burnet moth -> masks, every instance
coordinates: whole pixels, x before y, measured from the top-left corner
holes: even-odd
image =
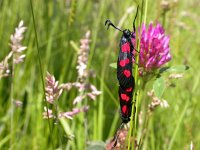
[[[123,33],[121,37],[119,46],[120,48],[117,63],[117,77],[119,84],[119,88],[118,92],[120,103],[121,117],[122,123],[119,129],[118,130],[122,128],[124,124],[127,124],[130,120],[131,113],[132,109],[132,103],[133,91],[135,87],[135,82],[134,78],[132,74],[132,65],[133,51],[135,50],[134,46],[132,42],[132,39],[135,39],[135,21],[137,17],[138,10],[138,6],[137,9],[137,10],[133,23],[133,29],[132,33],[129,29],[122,30],[116,27],[109,19],[105,21],[105,25],[109,25],[107,27],[108,30],[109,26],[111,26],[116,29],[122,32]],[[115,135],[114,140],[115,141],[113,147],[115,147],[117,143],[117,141],[118,135]]]

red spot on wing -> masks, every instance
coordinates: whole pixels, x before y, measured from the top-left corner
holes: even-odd
[[[123,106],[122,107],[122,113],[127,115],[128,113],[128,109],[126,105],[125,105]]]
[[[132,87],[128,88],[127,87],[126,92],[132,92]]]
[[[125,60],[126,65],[127,64],[131,61],[127,58]]]
[[[127,78],[130,77],[131,73],[129,70],[124,70],[123,74],[124,72],[124,74]]]
[[[128,98],[130,97],[125,94],[121,94],[120,97],[121,95],[122,100],[124,100],[128,102],[130,98]]]
[[[126,63],[125,60],[121,60],[120,62],[120,66],[123,67],[127,64]]]
[[[130,44],[129,43],[126,43],[122,44],[122,48],[121,46],[122,52],[130,52]]]
[[[125,60],[121,60],[120,62],[120,66],[123,67],[131,61],[127,58]]]

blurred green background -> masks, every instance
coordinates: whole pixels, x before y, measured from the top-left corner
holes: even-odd
[[[111,19],[118,27],[132,29],[132,24],[135,14],[137,3],[148,2],[147,17],[147,25],[151,22],[159,22],[164,26],[166,33],[171,38],[170,43],[172,59],[168,65],[174,65],[185,64],[191,68],[185,73],[183,78],[173,81],[174,87],[167,88],[163,96],[168,102],[170,107],[166,109],[160,108],[156,109],[152,115],[148,129],[148,133],[144,143],[143,149],[150,150],[171,149],[175,150],[184,149],[190,149],[191,141],[196,149],[200,149],[200,135],[199,131],[200,123],[200,116],[199,102],[200,94],[199,88],[200,72],[199,66],[200,58],[200,29],[199,25],[200,21],[200,4],[199,0],[175,0],[163,1],[159,0],[153,1],[145,1],[97,0],[53,0],[49,1],[33,0],[33,8],[38,38],[40,54],[44,76],[48,70],[55,78],[61,82],[75,82],[77,79],[77,49],[80,45],[80,39],[84,37],[87,31],[91,30],[91,37],[89,63],[89,67],[95,71],[96,77],[89,81],[103,92],[95,101],[88,101],[90,108],[87,114],[88,122],[88,135],[87,142],[84,133],[84,117],[83,113],[78,114],[73,120],[62,119],[61,123],[53,125],[53,132],[49,131],[48,121],[42,118],[42,114],[44,105],[42,84],[38,60],[34,29],[30,4],[30,0],[0,0],[0,61],[9,53],[10,49],[9,45],[10,37],[20,20],[24,20],[24,23],[27,29],[23,43],[27,47],[25,62],[15,67],[15,75],[13,82],[9,77],[0,79],[0,149],[84,149],[90,145],[95,143],[100,145],[104,145],[106,141],[112,138],[120,123],[119,107],[118,100],[118,89],[115,69],[110,68],[109,65],[117,60],[119,41],[121,34],[113,29],[106,30],[104,23],[107,18]],[[62,110],[69,111],[73,108],[73,100],[79,92],[73,90],[59,98],[59,105]],[[22,101],[24,106],[11,108],[11,81],[14,87],[13,97]],[[14,112],[12,125],[14,130],[10,132],[12,111]],[[149,85],[147,90],[151,90],[153,86]],[[143,92],[144,96],[147,91]]]

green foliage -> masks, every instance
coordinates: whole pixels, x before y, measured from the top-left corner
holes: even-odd
[[[101,142],[94,142],[96,143],[91,143],[90,146],[87,147],[86,150],[104,150],[105,148],[105,143]]]
[[[34,29],[30,4],[30,0],[0,0],[0,61],[9,53],[10,47],[9,48],[10,36],[21,19],[24,23],[27,29],[23,43],[27,48],[25,61],[15,67],[15,75],[13,80],[9,77],[0,79],[0,149],[66,149],[70,150],[83,149],[101,149],[107,141],[112,138],[121,121],[119,113],[118,94],[118,85],[116,77],[116,70],[109,67],[109,63],[114,69],[116,65],[111,63],[116,62],[117,58],[119,41],[121,33],[112,29],[107,31],[104,25],[104,21],[109,18],[117,25],[123,29],[127,28],[132,29],[132,21],[135,15],[135,8],[137,5],[135,1],[105,0],[80,0],[50,1],[32,0],[35,17],[36,28],[42,67],[45,79],[46,70],[55,75],[56,79],[62,82],[75,82],[77,79],[77,72],[76,68],[78,47],[80,46],[79,41],[85,34],[87,30],[91,31],[91,35],[90,53],[88,66],[96,72],[96,77],[90,81],[94,85],[103,92],[95,101],[87,101],[90,108],[86,115],[81,113],[74,117],[73,120],[61,119],[57,124],[53,121],[48,122],[42,118],[42,113],[44,109],[44,94],[38,60]],[[194,144],[195,149],[200,149],[200,142],[199,130],[200,122],[199,118],[200,110],[199,92],[200,80],[199,57],[200,59],[199,46],[200,36],[199,20],[200,20],[198,4],[198,0],[189,1],[185,0],[172,2],[171,0],[166,11],[162,4],[161,0],[157,1],[149,1],[148,8],[148,12],[145,17],[147,24],[153,21],[162,23],[165,28],[166,32],[170,37],[170,45],[172,57],[171,61],[167,66],[173,67],[161,69],[159,73],[163,74],[163,76],[155,80],[153,86],[156,96],[167,100],[169,107],[165,109],[161,108],[155,109],[151,117],[148,125],[141,126],[138,123],[138,135],[141,136],[143,127],[147,128],[147,133],[143,141],[142,149],[145,150],[171,149],[175,150],[184,149],[189,149],[191,142]],[[75,89],[61,96],[58,103],[62,110],[71,111],[73,107],[73,100],[79,94]],[[152,86],[147,85],[140,98],[138,113],[144,114],[147,110],[148,103],[152,102],[146,95],[146,92],[152,90]],[[184,77],[176,81],[168,81],[166,77],[175,72],[179,72],[184,73]],[[11,87],[13,83],[13,99],[22,101],[23,105],[19,108],[12,104]],[[86,137],[84,124],[86,116],[88,123],[88,134]],[[95,145],[87,144],[94,141]],[[175,86],[169,86],[166,84],[172,84]],[[49,122],[52,129],[49,128]],[[100,144],[96,141],[102,141]],[[12,125],[12,133],[10,130]]]
[[[179,72],[183,72],[189,69],[189,67],[184,65],[176,65],[178,66],[166,67],[161,68],[159,72],[162,73],[167,72],[174,73],[172,72],[178,73]]]
[[[156,79],[153,84],[153,89],[155,93],[155,97],[156,96],[159,98],[161,98],[164,92],[165,88],[165,82],[163,78],[161,77],[160,77]]]
[[[109,66],[112,68],[117,69],[117,63],[111,63]]]

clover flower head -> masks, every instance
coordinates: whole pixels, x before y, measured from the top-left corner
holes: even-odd
[[[169,45],[170,38],[169,37],[165,35],[165,32],[161,25],[159,23],[154,27],[152,23],[151,23],[147,29],[145,25],[143,23],[141,31],[139,31],[140,41],[140,45],[139,64],[140,72],[142,75],[146,72],[151,72],[159,68],[163,65],[171,60],[170,50]],[[132,42],[135,44],[135,41],[134,38]]]

